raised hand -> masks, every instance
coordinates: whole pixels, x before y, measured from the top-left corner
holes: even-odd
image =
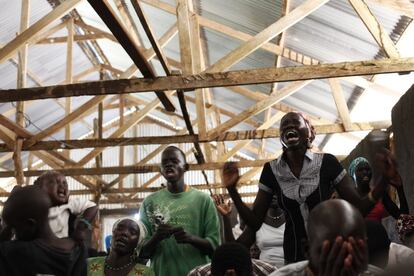
[[[236,163],[234,162],[226,162],[223,167],[222,173],[223,185],[224,186],[227,188],[234,188],[236,185],[239,179],[239,171]]]
[[[376,154],[376,163],[378,167],[379,170],[382,174],[388,181],[388,183],[396,187],[402,186],[401,185],[402,181],[397,168],[397,163],[394,157],[390,151],[386,149],[382,149],[379,153]]]
[[[216,194],[212,196],[217,209],[221,215],[225,216],[229,214],[230,214],[232,209],[230,200],[225,201],[224,197],[225,196]]]

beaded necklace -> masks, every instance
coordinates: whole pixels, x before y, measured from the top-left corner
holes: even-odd
[[[104,263],[105,269],[111,270],[114,271],[119,271],[124,269],[128,267],[133,264],[134,260],[134,258],[131,254],[130,258],[130,262],[129,262],[126,264],[119,267],[113,267],[109,265],[108,261],[108,257],[105,258],[105,262]]]

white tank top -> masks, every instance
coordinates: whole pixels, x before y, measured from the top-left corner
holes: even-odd
[[[256,243],[258,247],[261,251],[260,256],[260,260],[267,262],[279,268],[284,266],[284,260],[283,241],[285,226],[284,224],[277,228],[271,226],[263,223],[260,229],[256,233]]]

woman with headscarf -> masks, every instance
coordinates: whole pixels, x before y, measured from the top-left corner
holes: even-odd
[[[367,219],[381,221],[386,215],[386,211],[397,220],[401,214],[408,214],[408,206],[399,174],[389,181],[389,184],[395,187],[397,191],[400,204],[400,209],[391,199],[388,192],[385,192],[382,197],[377,202],[374,207],[365,217]],[[371,189],[372,168],[368,160],[363,157],[358,157],[351,162],[348,170],[349,174],[355,182],[358,191],[361,197],[367,196]],[[390,166],[395,166],[395,162],[390,158]],[[391,153],[384,150],[381,154],[387,155]],[[385,171],[380,173],[386,173]]]
[[[315,132],[309,121],[302,114],[295,112],[289,112],[280,121],[280,140],[283,147],[283,153],[279,158],[265,164],[260,178],[259,189],[252,210],[243,203],[236,187],[239,177],[238,169],[235,163],[227,163],[223,169],[223,183],[226,187],[242,219],[254,230],[258,230],[263,222],[267,210],[271,203],[273,195],[277,196],[280,207],[284,210],[286,221],[283,248],[286,263],[298,262],[305,259],[302,244],[307,238],[306,226],[309,212],[319,203],[329,199],[333,190],[336,190],[340,197],[348,201],[360,209],[365,215],[374,205],[375,200],[381,197],[384,189],[382,183],[374,190],[365,198],[361,198],[356,191],[345,171],[333,154],[311,152],[312,143],[315,137]],[[365,249],[357,247],[356,251]]]
[[[138,255],[146,234],[146,228],[141,222],[130,218],[125,218],[117,220],[113,226],[112,233],[111,247],[109,255],[105,257],[88,258],[88,276],[132,276],[134,275],[151,276],[155,275],[151,268],[138,263],[137,262]]]

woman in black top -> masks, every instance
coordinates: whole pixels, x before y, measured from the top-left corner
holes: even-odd
[[[243,202],[236,188],[239,177],[237,166],[233,163],[227,163],[223,170],[223,183],[226,187],[241,217],[249,227],[255,230],[259,229],[262,223],[273,196],[275,193],[281,208],[285,211],[286,225],[284,239],[284,248],[285,262],[290,263],[300,261],[305,259],[301,244],[307,238],[306,229],[307,220],[309,212],[319,203],[330,198],[333,190],[337,191],[340,197],[348,201],[360,209],[363,214],[367,213],[374,205],[377,199],[381,197],[384,190],[383,180],[366,198],[361,198],[358,194],[345,171],[334,156],[329,154],[311,152],[310,148],[315,137],[314,129],[302,114],[294,112],[289,112],[280,121],[280,140],[283,146],[283,154],[277,159],[265,164],[260,179],[259,190],[251,211]]]

